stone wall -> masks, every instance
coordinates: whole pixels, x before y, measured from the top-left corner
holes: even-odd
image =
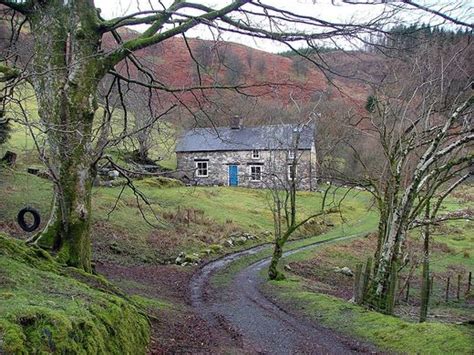
[[[288,166],[293,161],[288,158],[288,153],[286,150],[276,151],[266,151],[262,150],[258,159],[252,158],[252,151],[230,151],[208,152],[177,152],[177,169],[181,172],[185,173],[196,185],[201,185],[210,186],[214,185],[225,186],[229,185],[229,165],[238,165],[238,185],[251,188],[268,188],[273,186],[278,179],[284,183],[288,181]],[[299,189],[308,190],[313,190],[316,188],[315,159],[315,152],[308,150],[299,150],[297,154],[297,169],[296,178]],[[196,176],[196,161],[208,161],[208,177],[200,177]],[[251,181],[250,168],[253,165],[262,167],[262,181]]]

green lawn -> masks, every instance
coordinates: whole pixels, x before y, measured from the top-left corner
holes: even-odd
[[[145,194],[157,213],[183,208],[190,208],[202,210],[205,215],[219,223],[228,223],[233,222],[242,228],[256,231],[273,229],[271,212],[269,208],[270,196],[266,190],[224,187],[185,187],[161,188],[151,178],[135,182],[136,187]],[[0,186],[2,194],[6,197],[1,201],[3,218],[14,218],[19,208],[24,205],[29,204],[40,209],[46,215],[51,201],[52,185],[49,181],[17,170],[5,169],[0,172],[1,179]],[[140,212],[136,207],[136,199],[131,189],[125,188],[119,203],[113,213],[109,215],[123,187],[109,188],[103,187],[93,188],[93,203],[94,217],[96,221],[106,221],[108,218],[113,225],[132,233],[148,232],[152,229],[139,216]],[[352,221],[362,217],[370,198],[365,194],[355,192],[350,194],[343,204],[343,215],[347,220]],[[298,197],[298,214],[301,218],[317,211],[321,204],[321,193],[299,192]],[[336,198],[340,198],[346,190],[341,188],[336,194]],[[339,216],[333,215],[329,219],[339,221]],[[146,215],[152,219],[151,214]]]

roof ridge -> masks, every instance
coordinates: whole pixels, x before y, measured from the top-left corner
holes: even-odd
[[[253,128],[274,127],[285,126],[292,126],[301,125],[297,123],[283,123],[281,124],[264,125],[252,126],[243,126],[238,129]],[[238,130],[236,129],[232,129],[231,126],[220,126],[216,127],[194,127],[186,130],[186,132],[189,131],[201,129],[210,130],[220,129],[224,128],[227,129]]]

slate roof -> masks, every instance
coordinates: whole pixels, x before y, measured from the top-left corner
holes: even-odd
[[[282,124],[280,125],[273,125],[253,127],[243,127],[239,129],[232,129],[229,127],[207,128],[196,128],[188,131],[183,134],[178,141],[176,148],[176,152],[193,152],[216,151],[260,150],[287,150],[291,148],[292,136],[293,130],[299,126],[291,124]],[[312,148],[314,137],[313,131],[315,127],[311,125],[304,127],[301,131],[298,148],[304,150],[308,150]]]

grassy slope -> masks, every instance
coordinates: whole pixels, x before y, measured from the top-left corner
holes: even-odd
[[[474,269],[474,235],[473,231],[474,225],[471,221],[459,220],[435,227],[433,231],[430,264],[431,272],[434,277],[434,283],[431,310],[436,314],[443,313],[450,307],[452,312],[464,313],[464,318],[474,316],[474,310],[472,302],[464,302],[464,296],[468,273]],[[335,267],[347,266],[354,270],[357,263],[364,262],[368,256],[372,256],[376,241],[373,237],[371,240],[362,240],[335,246],[325,246],[317,250],[300,253],[287,259],[287,262],[297,262],[306,272],[314,265],[318,265],[311,270],[315,275],[319,273],[317,278],[321,281],[335,276],[331,269]],[[449,198],[442,209],[446,211],[458,210],[462,208],[473,208],[474,187],[464,186],[453,196]],[[446,278],[451,277],[451,287],[450,298],[454,299],[458,273],[462,276],[461,297],[461,302],[451,302],[447,304],[444,301]],[[415,306],[419,305],[421,266],[415,270],[410,287],[410,297]],[[421,242],[419,232],[415,230],[411,233],[409,247],[412,252],[412,260],[421,260]],[[409,266],[402,273],[405,278],[409,268]],[[328,274],[322,278],[322,273]]]
[[[22,158],[19,162],[20,166],[36,166],[41,167],[34,141],[27,126],[19,123],[20,122],[26,123],[22,112],[18,106],[12,104],[7,107],[9,117],[13,117],[17,122],[13,122],[12,127],[11,137],[5,144],[0,146],[0,158],[9,149],[15,152]],[[175,130],[171,127],[169,123],[160,121],[155,125],[155,129],[152,133],[150,141],[151,143],[150,158],[158,161],[159,166],[169,169],[175,169],[177,164],[176,155],[174,151],[175,143]],[[18,100],[22,102],[23,107],[28,118],[28,123],[35,125],[38,121],[38,116],[37,103],[32,89],[29,85],[25,85],[21,90],[17,90],[16,94]],[[121,143],[106,151],[109,154],[116,158],[118,162],[123,163],[123,152],[132,150],[139,145],[135,138],[129,138],[127,142]],[[123,111],[120,109],[115,109],[113,116],[112,129],[114,137],[122,133],[123,119]],[[46,137],[37,128],[33,127],[32,129],[36,136],[39,144],[43,147]],[[130,130],[136,129],[134,116],[129,111],[128,120],[128,125]],[[102,110],[100,107],[96,114],[98,123],[102,118]]]
[[[395,317],[382,315],[374,311],[370,311],[332,296],[305,291],[305,282],[295,276],[287,280],[279,282],[272,282],[266,285],[265,292],[277,297],[285,303],[291,303],[291,308],[295,309],[317,322],[328,327],[351,336],[373,343],[382,350],[414,354],[436,354],[455,353],[472,354],[474,350],[472,341],[474,334],[472,327],[431,322],[421,324],[408,322]]]
[[[135,306],[103,278],[86,274],[76,269],[64,267],[58,264],[46,253],[40,250],[27,247],[21,242],[0,234],[0,353],[80,353],[84,354],[99,353],[123,354],[130,353],[145,353],[149,338],[149,325],[146,317],[139,312]]]
[[[271,213],[268,207],[268,197],[266,191],[240,188],[218,187],[195,187],[159,188],[148,179],[136,182],[136,186],[145,194],[158,214],[177,210],[179,208],[196,208],[204,211],[205,215],[219,223],[235,222],[241,228],[259,230],[273,230]],[[30,203],[46,215],[50,204],[52,188],[52,184],[46,180],[22,172],[6,169],[0,172],[0,189],[5,198],[1,203],[3,219],[11,219],[15,217],[20,206]],[[140,212],[136,206],[135,197],[128,187],[123,193],[121,200],[112,214],[108,218],[108,214],[112,209],[121,190],[121,186],[111,188],[93,188],[93,200],[94,216],[96,220],[104,222],[108,219],[111,224],[132,234],[149,233],[153,228],[142,221]],[[316,211],[322,201],[319,194],[300,192],[298,202],[298,209],[301,216]],[[359,201],[353,201],[348,199],[346,205],[348,209],[354,210],[358,208]],[[158,225],[159,221],[153,221],[152,214],[146,213],[150,220]],[[355,211],[356,215],[361,211]]]
[[[176,256],[181,251],[201,251],[214,243],[222,244],[232,231],[241,230],[257,234],[273,230],[271,214],[268,207],[268,197],[265,191],[239,188],[213,187],[191,188],[187,187],[161,188],[151,180],[142,180],[135,184],[147,197],[158,216],[158,220],[145,208],[147,219],[159,227],[154,228],[144,222],[132,192],[127,188],[113,213],[109,215],[122,188],[93,188],[94,236],[96,258],[124,264],[151,263]],[[45,180],[17,170],[0,170],[0,193],[3,197],[0,201],[0,229],[19,236],[25,235],[15,227],[15,220],[18,210],[26,204],[30,204],[39,209],[45,223],[47,218],[50,204],[52,184]],[[321,202],[320,194],[302,192],[299,197],[299,212],[301,217],[318,209]],[[204,219],[189,224],[165,217],[175,216],[178,210],[197,209],[203,212]],[[367,196],[359,199],[348,199],[345,208],[349,219],[359,219],[366,212],[361,206],[361,201],[366,204]],[[268,234],[265,240],[261,238],[259,242],[272,240]],[[332,216],[333,223],[337,223],[338,217]],[[116,253],[109,253],[111,248]]]
[[[352,222],[348,223],[339,223],[328,232],[308,238],[288,242],[284,249],[286,251],[295,249],[319,242],[333,240],[336,242],[340,237],[359,237],[365,235],[377,227],[378,215],[373,211],[368,211],[364,208],[366,201],[365,200],[366,196],[362,195],[357,197],[353,196],[352,203],[358,204],[357,208],[351,209]],[[216,273],[211,280],[214,287],[224,287],[230,282],[234,274],[246,266],[264,258],[272,255],[272,246],[260,252],[250,256],[243,257],[225,267]],[[280,264],[280,272],[286,273],[282,266],[284,264],[283,260]],[[299,252],[295,255],[310,253],[311,250]],[[262,272],[266,272],[265,268]]]

